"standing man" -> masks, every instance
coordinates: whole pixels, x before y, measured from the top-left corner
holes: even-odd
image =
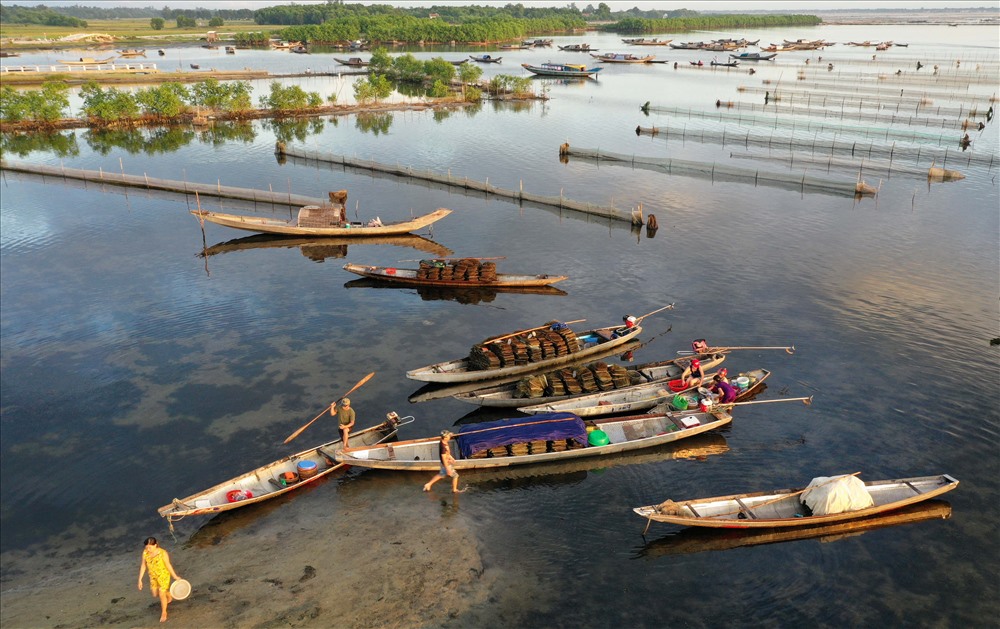
[[[340,409],[338,410],[338,403],[334,402],[331,406],[330,412],[332,416],[337,417],[342,437],[342,449],[349,449],[349,434],[350,430],[355,424],[356,415],[354,410],[350,405],[350,399],[345,397],[340,402]]]
[[[452,489],[453,493],[460,493],[465,490],[458,490],[459,476],[454,467],[455,459],[451,453],[450,444],[450,439],[453,434],[448,431],[444,431],[439,442],[439,450],[440,470],[432,479],[423,486],[423,491],[428,492],[436,482],[446,477],[451,477],[452,481]]]

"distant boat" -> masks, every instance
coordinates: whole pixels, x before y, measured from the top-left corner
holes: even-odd
[[[523,63],[523,67],[534,74],[542,76],[585,77],[589,77],[595,75],[603,69],[599,67],[588,68],[583,64],[564,64],[544,63],[540,65],[535,65]]]
[[[360,67],[368,66],[370,62],[369,61],[365,61],[358,57],[352,57],[348,59],[334,58],[339,64],[347,66]]]
[[[743,61],[761,61],[772,60],[777,56],[777,52],[764,54],[757,52],[744,52],[746,53],[732,54],[728,55],[733,59]]]
[[[738,67],[738,61],[724,62],[719,62],[713,59],[710,63],[713,66],[737,67]]]
[[[486,63],[500,63],[503,57],[492,57],[488,54],[484,54],[477,56],[470,55],[470,59],[477,62]]]
[[[112,63],[116,57],[110,57],[103,59],[96,59],[89,57],[82,57],[77,60],[61,60],[58,62],[67,65],[95,65]]]
[[[599,55],[591,54],[591,56],[601,62],[610,63],[650,63],[654,61],[655,57],[654,55],[649,55],[644,57],[640,57],[627,53],[605,53]]]
[[[297,54],[310,54],[306,46],[301,44],[291,48],[290,51]]]
[[[565,46],[558,46],[559,50],[569,52],[589,52],[598,50],[590,47],[590,45],[586,43],[580,44],[573,44]]]
[[[122,57],[132,57],[145,56],[146,52],[145,49],[127,49],[119,51],[119,55]]]
[[[163,49],[159,49],[158,51],[158,55],[163,56],[165,55],[165,51]]]
[[[470,264],[469,268],[475,268],[475,278],[466,279],[467,272],[456,278],[453,269],[466,269],[459,264],[435,266],[436,260],[430,260],[426,266],[422,263],[420,269],[409,269],[351,264],[344,264],[344,270],[361,276],[386,282],[418,286],[431,286],[453,288],[483,287],[487,288],[508,287],[526,287],[547,286],[566,279],[566,276],[550,275],[520,275],[495,273],[495,265],[490,267],[491,263],[479,264],[477,260],[473,259],[477,264]],[[441,273],[441,268],[447,271],[447,280]],[[486,273],[491,268],[492,272]]]
[[[191,63],[190,65],[191,69],[196,69],[194,70],[200,69],[200,65],[198,64]]]
[[[226,46],[225,49],[226,54],[235,54],[236,50],[236,48],[232,46]]]

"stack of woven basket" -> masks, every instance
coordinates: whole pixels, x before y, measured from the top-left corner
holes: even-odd
[[[558,325],[555,329],[551,327],[522,334],[518,334],[495,341],[487,341],[473,346],[468,357],[469,370],[485,370],[524,365],[574,353],[580,350],[579,340],[568,326]]]
[[[481,262],[475,258],[464,258],[453,262],[446,262],[442,260],[421,260],[416,275],[418,279],[465,281],[472,283],[495,283],[497,278],[495,262]]]
[[[617,365],[609,365],[603,362],[598,362],[591,365],[574,369],[568,368],[545,374],[526,377],[516,383],[515,397],[526,398],[554,397],[611,390],[625,387],[642,382],[642,376],[636,371]]]

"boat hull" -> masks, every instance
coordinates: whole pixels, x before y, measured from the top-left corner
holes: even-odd
[[[711,431],[731,423],[733,417],[726,412],[683,414],[691,426],[685,427],[673,421],[682,414],[664,413],[592,421],[594,425],[615,437],[610,444],[599,446],[589,446],[565,451],[486,458],[456,458],[455,465],[456,470],[493,469],[523,465],[603,456],[654,447]],[[337,461],[356,467],[413,472],[439,471],[438,445],[441,439],[435,437],[398,443],[369,449],[355,449],[338,453]],[[628,439],[625,434],[634,434],[644,431],[651,436]],[[635,425],[642,424],[641,430]]]
[[[493,379],[548,370],[552,367],[577,362],[587,357],[624,344],[637,337],[642,330],[641,326],[637,326],[618,337],[583,348],[578,351],[549,359],[496,369],[469,370],[467,358],[443,362],[405,372],[408,378],[425,382],[454,383]],[[599,331],[614,331],[615,327],[597,329]],[[576,336],[585,336],[596,331],[589,331]]]
[[[548,396],[534,398],[516,397],[517,383],[511,383],[484,388],[452,396],[463,402],[489,407],[506,408],[518,408],[528,406],[557,403],[583,397],[589,394]],[[647,379],[646,385],[654,383],[665,383],[671,379],[680,377],[690,359],[682,358],[643,364],[628,368],[629,372],[636,371]],[[726,356],[722,353],[701,359],[703,369],[708,370],[722,363]],[[624,387],[616,391],[625,391]]]
[[[665,403],[676,395],[689,393],[698,387],[692,387],[678,392],[670,391],[662,381],[611,391],[571,398],[559,402],[518,407],[520,413],[535,414],[557,412],[568,412],[584,417],[590,417],[623,413],[631,413],[644,411]],[[758,393],[771,372],[761,369],[746,372],[756,378],[754,385],[739,394],[735,401],[741,401]],[[710,375],[705,377],[710,380]]]
[[[350,225],[350,227],[301,227],[296,224],[265,217],[258,217],[211,212],[200,210],[192,210],[191,213],[207,221],[220,225],[237,229],[261,233],[288,235],[355,237],[405,234],[422,228],[443,218],[452,212],[450,209],[440,208],[432,212],[408,221],[395,222],[372,227]]]
[[[722,496],[673,503],[670,508],[662,509],[662,504],[633,508],[634,513],[650,520],[684,526],[739,529],[801,527],[847,521],[877,515],[937,497],[957,487],[959,481],[947,475],[938,475],[903,479],[865,482],[865,486],[875,502],[873,507],[842,513],[813,516],[805,512],[798,497],[805,488]],[[743,506],[757,513],[757,517],[739,516],[746,511]],[[681,515],[663,512],[668,511],[687,513]],[[760,517],[761,513],[774,517]],[[712,516],[717,510],[721,514]]]
[[[159,515],[172,521],[187,516],[212,514],[230,510],[269,500],[314,483],[326,475],[343,468],[344,464],[335,461],[334,455],[342,449],[341,439],[337,439],[288,456],[231,479],[183,499],[175,499],[172,503],[159,508]],[[397,426],[393,421],[385,423],[351,434],[349,438],[352,447],[373,445],[394,438],[397,433]],[[303,461],[315,463],[319,471],[313,476],[288,486],[281,486],[280,479],[283,472],[297,472],[297,465]],[[227,494],[233,491],[250,491],[252,497],[232,502],[228,500]]]
[[[391,269],[391,274],[386,267],[379,267],[351,264],[344,264],[344,270],[365,277],[381,281],[412,286],[426,286],[460,288],[477,288],[534,287],[547,286],[566,279],[566,276],[497,274],[497,281],[445,280],[434,280],[417,277],[417,271],[413,269]]]

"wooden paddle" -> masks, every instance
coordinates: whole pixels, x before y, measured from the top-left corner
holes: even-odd
[[[732,347],[710,347],[704,352],[698,352],[691,350],[678,350],[676,354],[685,356],[690,355],[726,352],[733,350],[783,350],[790,354],[794,354],[795,346],[734,346]]]
[[[813,395],[808,397],[803,397],[780,399],[740,402],[736,402],[725,404],[718,404],[713,407],[728,407],[758,404],[774,403],[796,401],[801,401],[806,405],[811,405]]]
[[[449,260],[461,260],[465,259],[478,260],[503,260],[507,258],[505,256],[495,257],[471,257],[473,256],[459,257],[456,256],[452,257],[442,257],[419,259],[414,259],[400,260],[397,262],[420,262],[426,260],[438,261]]]
[[[500,336],[488,338],[482,342],[482,344],[495,342],[530,332],[547,328],[558,322],[554,322],[549,324],[544,325],[533,328],[523,330]],[[563,324],[567,325],[575,323],[580,323],[586,321],[585,319],[563,322]]]
[[[375,375],[375,372],[371,372],[363,378],[353,387],[339,398],[333,402],[322,411],[315,417],[290,435],[283,443],[287,444],[298,436],[307,428],[329,410],[332,410],[332,406],[362,386]]]

